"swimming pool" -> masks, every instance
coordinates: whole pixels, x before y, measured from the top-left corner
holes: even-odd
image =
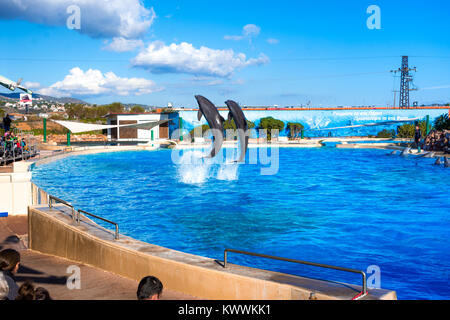
[[[434,159],[417,159],[413,157],[388,156],[389,151],[357,149],[353,150],[330,148],[307,149],[281,148],[279,152],[279,170],[277,175],[260,175],[261,165],[220,166],[214,165],[194,172],[190,178],[202,178],[198,181],[186,181],[186,174],[191,169],[172,163],[170,150],[108,153],[71,157],[36,167],[33,171],[33,181],[48,192],[73,203],[76,207],[118,222],[122,233],[143,241],[190,253],[223,260],[223,249],[230,248],[365,270],[371,265],[379,266],[381,273],[381,288],[397,290],[399,299],[450,299],[450,251],[448,245],[450,230],[450,169],[434,166]],[[361,278],[354,275],[282,262],[230,254],[230,262],[277,271],[358,284]]]

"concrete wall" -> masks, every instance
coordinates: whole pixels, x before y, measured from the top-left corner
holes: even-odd
[[[29,247],[33,250],[86,264],[138,281],[145,276],[152,275],[157,276],[163,283],[165,288],[188,294],[205,299],[237,300],[275,300],[308,299],[312,291],[318,299],[349,299],[361,290],[360,287],[297,277],[273,272],[231,265],[227,270],[211,259],[188,254],[148,244],[123,236],[117,241],[113,240],[113,232],[104,229],[86,219],[78,226],[72,219],[69,212],[56,207],[50,210],[47,206],[29,207]],[[396,299],[395,291],[375,290],[371,294],[374,299]]]
[[[26,215],[28,207],[31,203],[32,194],[31,189],[31,172],[28,172],[28,164],[21,162],[14,162],[14,172],[8,173],[0,173],[0,212],[6,212],[10,215]]]
[[[271,282],[241,276],[217,270],[212,270],[152,255],[123,247],[120,242],[116,243],[96,238],[88,233],[78,230],[74,227],[60,220],[34,208],[30,208],[29,215],[29,247],[33,250],[88,264],[137,281],[148,275],[156,275],[163,283],[166,288],[173,290],[208,299],[293,299],[292,287]],[[215,263],[208,259],[204,262]],[[296,296],[300,297],[298,291]]]

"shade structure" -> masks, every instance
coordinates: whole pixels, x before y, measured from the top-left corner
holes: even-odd
[[[150,130],[155,127],[170,121],[170,120],[151,121],[133,124],[117,125],[105,125],[85,123],[72,121],[52,120],[53,122],[57,123],[66,128],[73,133],[81,133],[101,130],[114,128],[129,127],[136,127],[139,129]]]

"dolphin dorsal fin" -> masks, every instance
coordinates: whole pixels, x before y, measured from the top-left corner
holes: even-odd
[[[202,117],[202,113],[200,109],[199,108],[198,115],[198,121],[200,121]]]

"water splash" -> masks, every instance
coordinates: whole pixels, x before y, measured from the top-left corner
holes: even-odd
[[[203,153],[198,151],[187,151],[181,156],[180,163],[178,167],[178,171],[179,181],[186,184],[203,184],[209,177],[210,179],[211,163],[207,159],[203,159]]]
[[[224,164],[220,166],[217,172],[217,178],[218,180],[227,181],[233,181],[238,180],[238,174],[239,164],[235,163],[230,163],[232,164]]]
[[[223,157],[216,157],[222,159],[212,159],[204,158],[205,153],[198,151],[186,151],[179,158],[177,170],[178,174],[178,180],[183,183],[187,184],[196,185],[202,184],[212,178],[223,181],[238,181],[239,173],[238,174],[239,164],[232,162],[226,162]]]

